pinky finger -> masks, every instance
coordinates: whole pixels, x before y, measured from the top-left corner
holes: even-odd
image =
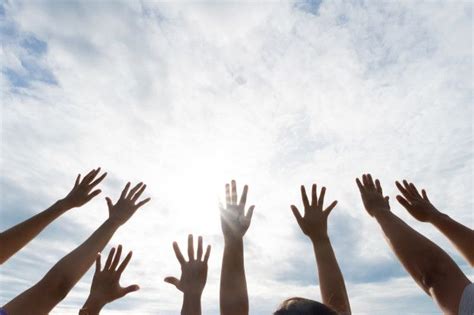
[[[94,191],[88,195],[86,201],[87,199],[87,202],[94,198],[96,196],[100,194],[101,192],[101,190],[96,190]]]
[[[208,245],[206,249],[206,251],[204,257],[203,262],[207,264],[208,262],[208,260],[210,255],[211,249],[211,245]]]
[[[249,225],[252,219],[253,214],[255,206],[253,204],[248,210],[246,215],[246,219],[249,223]]]
[[[426,189],[422,189],[422,193],[423,199],[424,199],[429,202],[430,202],[430,201],[425,190]]]
[[[138,203],[135,208],[137,209],[139,208],[151,200],[151,198],[148,198]]]
[[[97,255],[96,260],[96,265],[95,263],[96,267],[95,272],[97,273],[101,271],[101,255],[100,251]]]
[[[334,201],[326,208],[324,212],[327,214],[328,217],[329,215],[336,205],[337,205],[338,201],[336,201],[338,200]]]
[[[81,177],[81,174],[78,174],[76,179],[74,187],[77,187],[79,185]]]
[[[383,191],[379,180],[377,179],[376,178],[375,183],[377,192],[380,192],[378,193],[383,194]]]

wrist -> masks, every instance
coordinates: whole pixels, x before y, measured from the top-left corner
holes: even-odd
[[[105,221],[105,225],[106,224],[115,229],[118,229],[122,224],[121,222],[116,219],[110,217]]]
[[[224,245],[227,246],[236,246],[243,245],[243,237],[228,237],[224,236]]]
[[[436,210],[430,217],[428,221],[430,223],[434,225],[437,225],[445,221],[450,219],[450,217],[448,215]]]
[[[89,296],[81,310],[86,310],[85,314],[90,315],[94,315],[99,314],[101,310],[105,305],[107,303],[105,303],[99,299],[91,295],[89,295]]]
[[[181,314],[184,315],[188,315],[201,314],[201,293],[195,292],[184,292],[183,303]]]
[[[388,216],[391,214],[390,208],[376,208],[372,210],[371,213],[374,218],[378,220],[380,218]]]
[[[195,301],[198,300],[200,301],[202,295],[202,291],[188,291],[190,290],[183,292],[184,298]]]
[[[65,199],[59,199],[53,206],[61,212],[65,212],[73,208],[68,202],[67,199],[63,198]]]
[[[329,235],[325,234],[324,235],[310,236],[309,237],[313,245],[325,244],[330,243]]]

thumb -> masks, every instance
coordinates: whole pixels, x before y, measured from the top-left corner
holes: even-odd
[[[179,282],[179,280],[177,278],[173,277],[166,277],[164,280],[164,281],[173,285],[177,288],[178,288]]]
[[[113,204],[110,198],[108,197],[105,198],[109,209],[111,209],[113,206]]]
[[[141,288],[137,285],[131,285],[129,286],[128,286],[122,289],[122,296],[124,296],[128,294],[129,293],[136,291],[137,291]]]

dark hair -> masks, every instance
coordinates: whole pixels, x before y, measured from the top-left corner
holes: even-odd
[[[294,297],[286,300],[280,305],[278,309],[273,315],[338,315],[335,311],[323,304],[315,301],[303,298],[298,297]]]

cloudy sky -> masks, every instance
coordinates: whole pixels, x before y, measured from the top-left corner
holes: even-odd
[[[353,178],[368,170],[380,178],[385,191],[390,194],[392,210],[447,251],[472,280],[474,272],[441,234],[431,226],[414,221],[395,201],[395,179],[407,178],[427,189],[432,201],[441,209],[472,228],[473,220],[472,4],[468,1],[339,1],[215,3],[165,3],[138,1],[0,1],[1,30],[1,211],[0,229],[5,229],[46,208],[71,190],[76,174],[100,166],[110,173],[102,185],[103,193],[83,208],[72,210],[51,225],[30,244],[0,268],[0,305],[6,302],[39,280],[54,263],[86,239],[108,216],[104,196],[117,198],[126,181],[146,181],[152,201],[119,230],[110,243],[134,250],[134,256],[122,279],[124,284],[140,283],[141,290],[106,307],[106,314],[178,314],[182,295],[162,278],[180,273],[171,245],[173,239],[183,244],[188,233],[200,234],[213,246],[208,280],[203,297],[204,314],[218,314],[218,286],[223,245],[217,203],[223,199],[224,183],[232,178],[250,186],[249,202],[256,205],[253,222],[245,238],[247,276],[252,314],[269,314],[286,297],[299,296],[321,299],[310,242],[301,234],[288,205],[301,205],[298,185],[316,183],[327,186],[327,199],[340,201],[330,217],[329,231],[347,286],[354,314],[439,314],[436,307],[408,276],[389,249],[376,223],[364,211]],[[76,314],[88,294],[92,269],[52,314]]]

